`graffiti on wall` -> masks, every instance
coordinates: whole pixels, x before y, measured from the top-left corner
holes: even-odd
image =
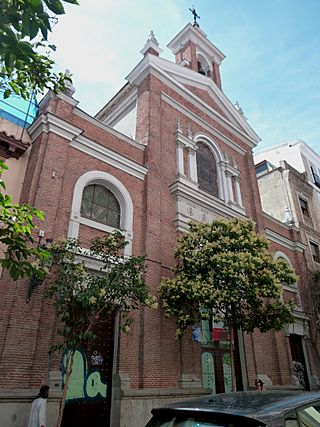
[[[68,401],[76,399],[94,399],[105,398],[107,395],[107,384],[103,381],[101,372],[97,369],[93,370],[89,372],[86,353],[80,350],[76,350],[74,356],[73,366],[69,381],[66,399]],[[96,350],[91,357],[92,364],[99,367],[103,362],[103,358]],[[66,364],[66,353],[63,358],[63,383],[65,382]]]
[[[232,376],[231,363],[231,359],[230,354],[226,353],[223,357],[223,370],[224,384],[224,388],[226,393],[232,391]]]

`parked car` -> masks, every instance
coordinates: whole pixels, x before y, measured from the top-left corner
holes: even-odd
[[[260,427],[264,426],[273,427],[320,427],[320,392],[281,391],[254,391],[250,392],[238,392],[213,395],[192,401],[181,402],[151,410],[153,415],[146,427]]]

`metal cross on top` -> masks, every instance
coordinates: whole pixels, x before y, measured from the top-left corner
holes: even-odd
[[[193,15],[194,20],[193,25],[193,26],[198,27],[199,27],[199,23],[197,22],[197,18],[200,19],[200,17],[197,13],[194,6],[193,4],[192,10],[190,7],[189,10]]]

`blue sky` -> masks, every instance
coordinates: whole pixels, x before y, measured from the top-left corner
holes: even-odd
[[[66,13],[55,27],[50,40],[58,46],[54,58],[62,71],[67,68],[71,70],[76,91],[75,98],[80,101],[79,107],[93,115],[126,83],[125,78],[142,57],[140,53],[149,34],[153,29],[163,51],[162,57],[173,60],[173,56],[166,46],[169,42],[193,18],[188,9],[194,5],[200,17],[200,26],[210,39],[226,56],[221,66],[222,84],[224,92],[233,103],[238,100],[250,124],[262,140],[258,149],[296,139],[302,139],[320,154],[320,93],[319,89],[320,75],[320,0],[190,0],[133,1],[127,0],[79,0],[80,6],[69,6]]]

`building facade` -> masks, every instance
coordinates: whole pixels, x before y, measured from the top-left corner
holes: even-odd
[[[169,276],[174,263],[174,250],[178,234],[187,231],[189,220],[210,221],[216,218],[253,218],[258,232],[268,235],[273,255],[287,259],[301,278],[307,268],[305,257],[305,243],[296,228],[272,218],[262,210],[252,151],[260,140],[239,109],[232,104],[222,91],[220,69],[224,54],[210,42],[199,27],[187,24],[168,45],[175,56],[175,63],[161,58],[161,48],[152,33],[142,51],[143,58],[127,77],[126,84],[94,118],[78,108],[72,87],[59,94],[48,93],[41,102],[38,116],[27,130],[32,143],[22,186],[20,200],[43,210],[46,216],[40,235],[44,239],[78,238],[85,248],[91,238],[120,229],[128,242],[127,254],[145,255],[147,263],[146,282],[156,296],[161,278]],[[100,331],[98,343],[77,353],[77,369],[67,405],[77,426],[100,421],[93,416],[98,413],[113,426],[129,427],[146,424],[153,406],[211,392],[228,391],[230,386],[230,364],[223,335],[214,334],[206,324],[202,324],[202,336],[209,330],[208,339],[194,339],[191,332],[179,343],[175,337],[175,321],[165,318],[160,306],[157,310],[142,308],[134,314],[134,322],[129,335],[119,333],[117,322],[110,321],[105,329]],[[51,303],[43,297],[45,285],[36,288],[28,295],[29,284],[26,279],[12,283],[4,271],[0,284],[3,297],[0,303],[0,404],[6,405],[9,422],[5,426],[18,426],[26,408],[21,406],[35,389],[45,382],[50,383],[54,400],[59,396],[62,382],[61,356],[48,354],[49,347],[57,342],[57,324]],[[300,280],[295,287],[286,287],[284,292],[297,300],[296,322],[284,331],[275,333],[245,335],[238,331],[236,359],[238,390],[253,388],[255,377],[261,377],[269,388],[296,388],[301,386],[294,374],[293,360],[303,364],[306,389],[316,387],[318,369],[304,340],[307,333],[307,321],[301,295]],[[56,407],[52,404],[50,419],[53,426]],[[93,269],[92,260],[86,260]]]

